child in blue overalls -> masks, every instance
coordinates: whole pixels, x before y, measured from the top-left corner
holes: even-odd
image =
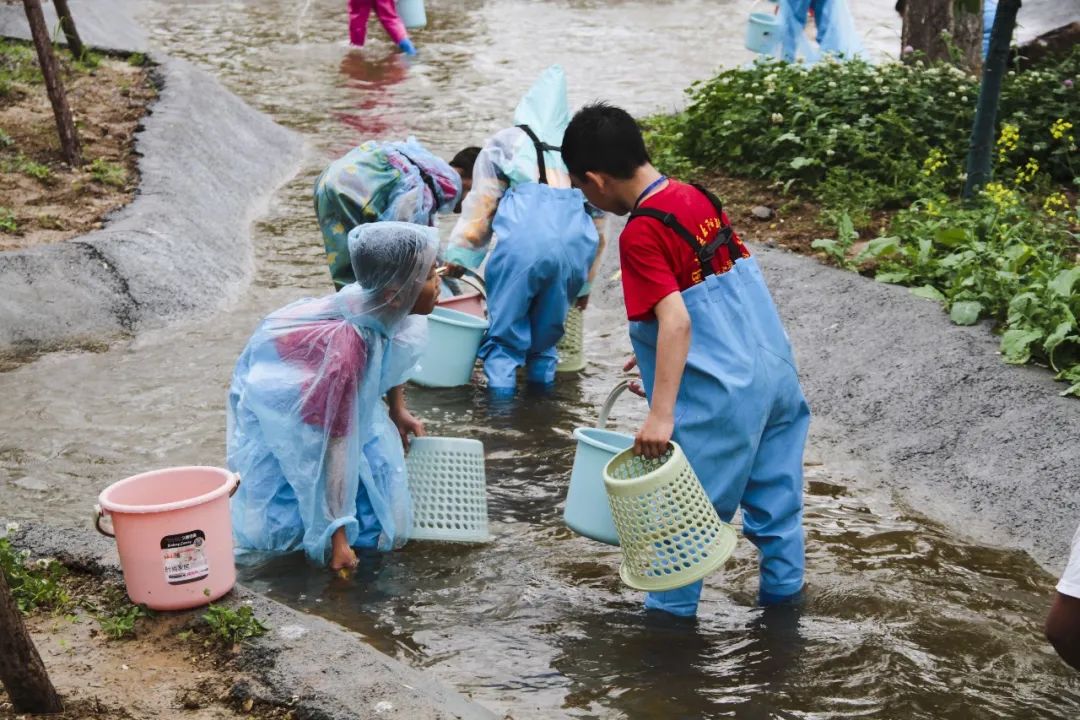
[[[810,416],[798,379],[790,343],[755,260],[734,233],[717,199],[706,190],[663,177],[651,164],[637,123],[623,110],[602,103],[585,107],[574,116],[562,140],[562,154],[574,183],[597,208],[631,217],[618,240],[623,287],[635,357],[626,366],[639,365],[651,412],[635,438],[635,452],[653,459],[662,456],[672,438],[679,443],[722,519],[728,522],[741,506],[744,534],[761,552],[759,601],[765,605],[797,599],[803,586],[804,563],[802,458]],[[646,607],[683,616],[695,616],[702,586],[702,582],[646,596]]]

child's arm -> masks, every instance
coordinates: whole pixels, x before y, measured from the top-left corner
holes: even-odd
[[[406,407],[404,385],[398,385],[390,390],[387,394],[387,399],[389,407],[389,415],[399,432],[404,450],[408,452],[411,442],[409,436],[411,434],[417,437],[425,436],[425,429],[423,423],[408,411]]]
[[[650,458],[660,458],[666,450],[674,429],[674,409],[688,354],[691,336],[691,320],[680,292],[673,292],[662,299],[653,309],[659,324],[657,343],[656,369],[650,411],[643,425],[635,437],[634,453]]]

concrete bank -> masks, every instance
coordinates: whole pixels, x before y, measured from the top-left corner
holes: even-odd
[[[230,607],[249,604],[257,617],[269,626],[270,632],[243,645],[231,694],[237,700],[251,699],[291,709],[295,717],[325,720],[349,720],[373,717],[404,720],[494,720],[495,715],[427,676],[369,647],[361,637],[329,621],[293,610],[239,585],[219,603]],[[36,557],[54,557],[68,567],[122,583],[114,542],[91,531],[38,525],[24,527],[9,536],[14,547],[28,550]]]
[[[111,216],[101,230],[64,242],[0,254],[0,351],[48,348],[131,332],[217,309],[249,284],[254,266],[250,227],[272,191],[297,170],[302,139],[251,108],[223,88],[213,77],[188,63],[151,52],[160,82],[160,99],[150,107],[136,142],[141,182],[134,201]],[[86,42],[116,50],[146,52],[145,35],[131,19],[122,0],[72,1],[71,9]],[[28,29],[21,5],[0,5],[0,35],[26,38]]]

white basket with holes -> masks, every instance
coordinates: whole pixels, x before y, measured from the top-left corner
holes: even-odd
[[[655,461],[634,454],[633,447],[620,453],[604,467],[604,481],[623,555],[620,573],[623,582],[636,589],[650,591],[670,590],[690,584],[719,569],[731,554],[736,544],[736,533],[732,526],[721,521],[679,445],[671,442],[668,453]]]
[[[434,437],[420,437],[413,439],[406,461],[413,508],[413,526],[411,539],[479,543],[489,541],[486,481],[483,444],[478,440]]]

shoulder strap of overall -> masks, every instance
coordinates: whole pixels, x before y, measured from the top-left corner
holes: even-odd
[[[694,182],[692,186],[704,195],[713,206],[721,226],[714,243],[727,245],[730,258],[732,262],[739,258],[746,257],[739,246],[735,242],[733,230],[729,222],[725,222],[722,204],[718,197],[705,187]]]
[[[539,182],[542,184],[548,184],[544,156],[544,151],[559,152],[562,148],[550,145],[541,141],[532,129],[526,123],[516,126],[528,135],[534,146],[536,152],[539,172]]]
[[[715,248],[710,244],[703,247],[697,240],[677,219],[673,213],[665,212],[652,208],[635,208],[629,215],[628,223],[638,217],[647,217],[657,220],[674,232],[687,243],[697,258],[705,276],[713,274],[712,257],[715,253]],[[713,249],[709,253],[709,248]]]

